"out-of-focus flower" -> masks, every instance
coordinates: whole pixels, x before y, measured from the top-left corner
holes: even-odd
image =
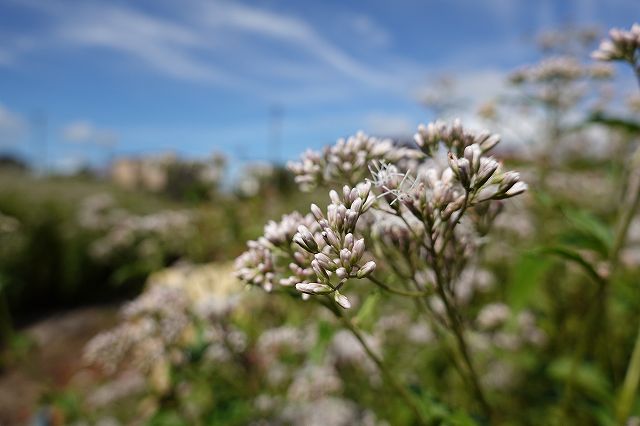
[[[482,309],[479,313],[476,320],[480,329],[489,330],[500,326],[511,316],[511,311],[508,306],[502,303],[493,303],[485,306]]]
[[[0,211],[0,235],[4,233],[8,234],[16,232],[20,227],[20,222],[15,218],[11,216],[4,214]]]
[[[627,98],[626,103],[629,108],[633,111],[636,112],[640,112],[640,95],[635,94],[637,95],[632,95]]]
[[[115,200],[109,194],[98,194],[87,198],[81,203],[78,214],[78,221],[81,226],[89,230],[102,233],[101,237],[94,239],[89,248],[90,255],[99,260],[106,261],[128,249],[137,251],[138,257],[149,257],[165,250],[178,252],[182,249],[193,235],[195,230],[194,224],[195,218],[193,213],[186,211],[179,211],[167,210],[145,215],[135,215],[117,207]]]
[[[610,30],[609,35],[609,39],[602,41],[598,49],[592,53],[592,57],[597,60],[608,61],[622,60],[630,63],[635,66],[638,61],[638,51],[640,48],[640,24],[634,23],[630,29],[626,30],[615,28]]]

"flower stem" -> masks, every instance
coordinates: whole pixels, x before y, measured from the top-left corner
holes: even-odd
[[[439,284],[437,287],[440,296],[444,303],[448,319],[451,323],[451,327],[457,342],[460,353],[468,370],[469,376],[473,391],[485,415],[488,419],[492,419],[492,411],[490,406],[487,401],[480,383],[477,373],[473,364],[467,344],[465,340],[462,325],[447,296],[443,287]]]
[[[431,295],[432,291],[429,290],[425,291],[414,291],[398,289],[390,287],[380,280],[373,276],[368,276],[369,280],[373,282],[374,284],[388,292],[393,293],[399,295],[411,297],[423,297]]]
[[[625,207],[622,211],[620,217],[610,255],[610,274],[612,277],[618,266],[620,255],[620,251],[624,248],[631,222],[637,211],[640,204],[640,149],[634,153],[633,159],[632,170],[629,177],[628,193]]]
[[[628,208],[622,212],[620,222],[612,250],[610,260],[610,274],[609,281],[614,277],[619,261],[619,253],[625,244],[630,224],[640,204],[640,168],[638,164],[640,157],[640,149],[634,156],[634,160],[635,166],[629,178],[629,196],[627,204]],[[631,410],[637,391],[640,378],[640,331],[639,329],[634,348],[627,369],[622,388],[619,395],[616,408],[618,423],[624,424]]]
[[[413,411],[420,425],[425,425],[429,424],[427,416],[423,410],[406,388],[406,387],[399,382],[382,360],[372,349],[366,341],[364,337],[357,327],[345,316],[341,309],[331,310],[337,315],[343,324],[356,338],[360,343],[367,354],[376,365],[383,375],[388,384],[393,387],[398,394]]]
[[[492,415],[492,411],[490,406],[487,401],[479,379],[471,358],[469,349],[464,337],[464,333],[463,326],[452,303],[447,295],[445,287],[446,283],[439,261],[440,257],[435,245],[430,231],[432,224],[426,223],[426,231],[428,243],[424,245],[431,256],[433,261],[432,267],[436,278],[436,289],[445,306],[446,314],[448,318],[460,352],[468,371],[468,378],[471,384],[472,390],[485,416],[491,421]],[[463,214],[459,214],[451,226],[450,230],[457,224]],[[462,208],[466,210],[468,199],[468,195]],[[441,251],[442,253],[446,247],[446,238]]]
[[[619,425],[625,425],[631,411],[640,380],[640,329],[637,336],[632,354],[630,359],[629,364],[622,388],[618,398],[616,410],[617,418]]]

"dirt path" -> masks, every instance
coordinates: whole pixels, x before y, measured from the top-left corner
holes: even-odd
[[[111,327],[116,323],[118,306],[103,306],[82,308],[54,315],[20,331],[30,344],[23,354],[10,360],[9,366],[0,376],[0,425],[20,425],[29,423],[38,406],[51,391],[61,390],[70,385],[84,387],[96,379],[97,373],[85,369],[81,358],[82,350],[87,341],[101,330]]]

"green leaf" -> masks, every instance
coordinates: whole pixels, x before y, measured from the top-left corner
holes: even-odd
[[[326,351],[326,349],[330,342],[335,332],[335,329],[328,322],[324,321],[319,321],[317,328],[317,335],[318,337],[315,345],[311,350],[309,354],[310,359],[315,363],[320,363],[322,360]]]
[[[365,301],[362,305],[354,319],[354,323],[360,328],[368,330],[372,327],[376,319],[376,311],[378,303],[381,297],[380,292],[374,292],[373,294],[369,295]]]
[[[640,133],[640,123],[636,121],[631,120],[624,118],[611,116],[607,116],[601,113],[593,113],[586,121],[586,123],[596,124],[600,124],[608,127],[612,129],[624,131],[629,133],[634,134]]]
[[[543,276],[553,262],[538,255],[530,253],[526,253],[521,255],[516,264],[514,270],[514,275],[511,283],[507,289],[509,303],[514,310],[519,310],[527,306],[528,302],[534,299],[534,294],[539,288],[539,284]]]
[[[580,253],[570,248],[559,246],[552,247],[545,247],[536,251],[542,254],[549,254],[554,255],[569,261],[581,267],[585,273],[598,283],[603,284],[603,278],[598,273],[591,263],[584,259]]]
[[[580,210],[564,210],[565,216],[573,228],[565,233],[561,236],[561,241],[566,244],[579,248],[589,249],[597,252],[605,258],[608,257],[614,238],[613,233],[607,224],[604,223],[597,217],[588,212]]]
[[[574,365],[573,360],[567,357],[557,359],[550,364],[547,371],[550,377],[555,380],[565,383],[573,379],[575,387],[592,398],[608,405],[612,403],[612,387],[605,374],[596,366],[592,364],[584,362]]]

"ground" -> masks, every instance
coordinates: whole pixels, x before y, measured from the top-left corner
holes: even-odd
[[[117,306],[99,306],[82,308],[56,314],[39,321],[19,331],[24,349],[21,355],[14,355],[7,361],[7,366],[0,374],[0,425],[13,425],[28,424],[37,412],[38,406],[44,402],[48,394],[53,390],[60,390],[70,385],[82,386],[96,380],[98,373],[85,368],[81,356],[83,347],[89,339],[99,331],[113,326],[117,319]]]

